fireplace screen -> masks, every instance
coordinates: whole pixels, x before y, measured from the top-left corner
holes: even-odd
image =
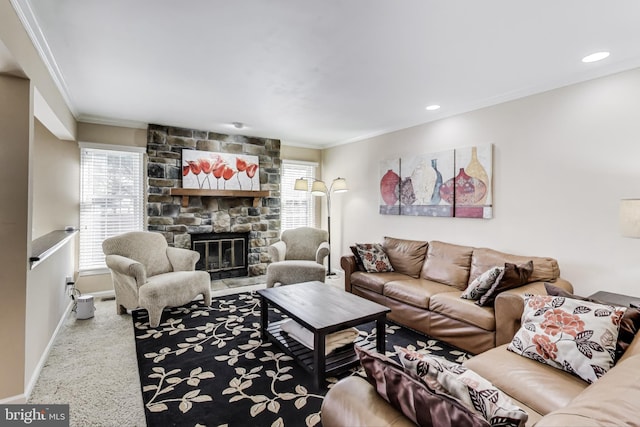
[[[206,234],[192,235],[192,249],[200,253],[200,259],[196,265],[196,269],[206,271],[210,273],[212,279],[218,279],[232,277],[240,277],[247,276],[248,235],[241,233],[215,233],[213,234]]]

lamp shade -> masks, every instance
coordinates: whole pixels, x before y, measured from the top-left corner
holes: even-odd
[[[308,183],[307,179],[303,178],[295,179],[294,190],[307,191],[308,191]]]
[[[348,190],[346,179],[342,178],[337,178],[332,182],[332,187],[333,191],[337,193],[349,191]]]
[[[623,199],[620,203],[620,231],[623,237],[627,237],[640,238],[640,199]]]
[[[313,195],[320,196],[326,195],[328,190],[326,185],[323,181],[317,180],[315,181],[314,181],[312,185],[311,192]]]

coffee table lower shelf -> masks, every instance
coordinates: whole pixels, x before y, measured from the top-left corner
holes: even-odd
[[[284,352],[291,356],[306,370],[310,373],[315,374],[314,359],[313,351],[291,337],[285,332],[281,331],[281,324],[289,319],[268,323],[267,332],[272,341],[276,343]],[[323,376],[329,376],[341,373],[359,364],[359,360],[353,347],[357,345],[370,350],[376,350],[376,343],[368,341],[360,336],[351,344],[337,349],[326,356],[325,363],[325,371]]]

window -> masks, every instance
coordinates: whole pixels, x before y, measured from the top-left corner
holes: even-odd
[[[314,197],[308,192],[294,190],[295,180],[299,178],[307,178],[311,184],[315,177],[316,163],[305,162],[283,161],[282,165],[281,186],[281,231],[305,226],[310,227],[316,227]]]
[[[80,246],[79,269],[85,273],[92,271],[97,272],[106,269],[105,259],[102,249],[102,243],[104,239],[126,232],[144,230],[144,149],[135,147],[117,147],[105,145],[80,143],[81,152],[80,179],[81,183],[80,206]]]

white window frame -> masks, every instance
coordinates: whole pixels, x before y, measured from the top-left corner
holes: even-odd
[[[310,191],[304,192],[305,191],[294,190],[295,179],[302,178],[306,178],[310,186],[317,175],[318,163],[314,162],[287,160],[283,160],[281,168],[281,232],[286,230],[304,226],[313,227],[317,227],[317,217],[315,197],[311,195]],[[303,218],[293,219],[286,219],[297,209],[295,204],[301,204],[306,205],[306,222]]]
[[[130,231],[142,231],[146,229],[146,148],[94,143],[80,142],[80,208],[79,269],[80,275],[104,274],[110,272],[105,264],[101,246],[104,239]],[[109,175],[110,171],[104,170],[95,171],[96,164],[87,164],[89,158],[85,157],[89,151],[99,154],[112,154],[117,156],[130,154],[135,155],[131,175],[134,185],[129,188],[130,194],[114,193],[115,188],[101,185]],[[119,215],[113,215],[113,210],[123,209],[131,211],[125,221],[112,221]],[[101,181],[92,179],[99,173],[103,176]],[[122,176],[120,169],[117,176]]]

